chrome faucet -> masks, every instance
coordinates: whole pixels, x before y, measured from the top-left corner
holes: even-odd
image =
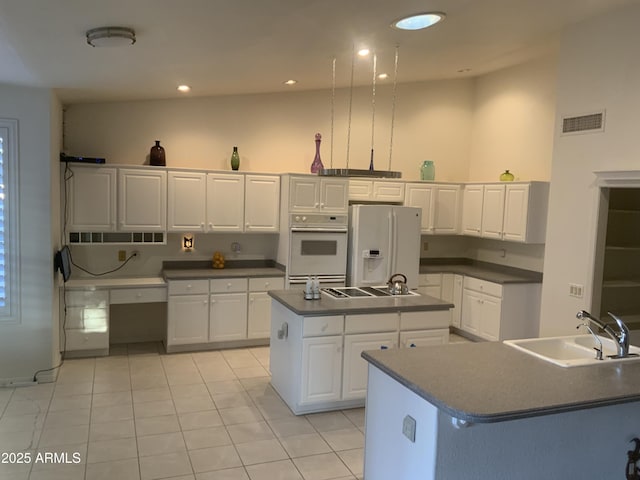
[[[588,321],[583,322],[585,323],[581,323],[576,326],[576,329],[579,329],[583,325],[593,337],[597,344],[597,346],[593,348],[596,352],[596,360],[603,360],[603,347],[602,342],[599,336],[594,332],[590,326]]]
[[[585,310],[582,310],[577,313],[576,317],[581,320],[586,319],[594,323],[614,341],[617,349],[617,353],[614,358],[624,358],[629,356],[629,329],[620,318],[610,312],[607,313],[615,320],[619,328],[619,332],[615,332],[612,327],[595,317]]]

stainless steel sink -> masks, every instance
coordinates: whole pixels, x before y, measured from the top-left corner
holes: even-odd
[[[597,360],[595,353],[596,342],[590,334],[581,335],[511,340],[507,340],[503,343],[528,354],[562,367],[570,367],[608,364],[616,362],[640,361],[640,348],[630,345],[630,356],[622,358],[615,357],[617,351],[614,343],[610,338],[600,337],[603,348],[603,360]]]
[[[349,298],[361,298],[384,297],[415,296],[419,296],[420,294],[411,290],[406,294],[396,294],[394,295],[389,292],[387,286],[364,286],[362,287],[346,287],[324,288],[323,287],[322,292],[334,298],[344,299]]]

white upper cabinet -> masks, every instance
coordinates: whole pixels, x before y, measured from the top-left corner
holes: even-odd
[[[206,230],[212,232],[242,232],[244,229],[245,180],[244,175],[236,174],[215,174],[209,173],[207,177],[206,212]]]
[[[502,233],[504,213],[505,184],[491,184],[484,186],[484,195],[482,211],[482,215],[481,236],[487,238],[502,239]]]
[[[119,229],[123,231],[134,231],[138,232],[149,231],[166,231],[167,207],[167,174],[165,170],[145,169],[119,169],[118,179],[119,193],[118,211],[119,215]]]
[[[421,226],[421,233],[433,233],[433,212],[433,184],[407,183],[405,190],[405,199],[404,206],[418,207],[422,209]]]
[[[375,180],[356,179],[351,179],[349,182],[349,192],[348,197],[350,201],[369,201],[395,203],[403,203],[405,195],[405,183],[401,181]]]
[[[546,214],[543,220],[533,218],[540,213],[529,209],[530,185],[526,184],[516,184],[506,186],[504,215],[503,226],[503,239],[508,240],[522,242],[535,240],[536,243],[544,243],[544,225],[546,222]],[[542,234],[538,231],[534,231],[529,227],[529,223],[543,224],[537,227],[542,229]]]
[[[70,166],[72,175],[68,181],[68,198],[69,224],[66,229],[70,231],[99,232],[108,232],[116,230],[116,207],[117,203],[116,190],[117,173],[116,168],[90,167]]]
[[[269,232],[278,233],[279,229],[280,177],[267,175],[246,175],[245,186],[245,232]]]
[[[319,212],[334,213],[346,213],[348,209],[348,180],[345,178],[325,178],[310,176],[294,176],[289,178],[289,211],[293,213]]]
[[[483,201],[484,187],[483,185],[466,185],[464,188],[463,200],[462,223],[461,233],[464,235],[477,236],[481,235]]]
[[[168,179],[167,191],[168,197],[168,224],[167,226],[169,231],[205,231],[206,181],[206,173],[169,171],[167,179]]]
[[[459,220],[460,198],[460,185],[437,185],[435,189],[433,198],[434,204],[434,220],[433,233],[438,234],[446,234],[450,235],[459,233]]]

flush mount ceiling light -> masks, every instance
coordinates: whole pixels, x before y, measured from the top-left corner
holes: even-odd
[[[107,47],[133,45],[136,41],[135,31],[132,29],[124,27],[111,26],[109,27],[101,27],[92,29],[87,31],[86,34],[87,43],[93,47]]]
[[[368,48],[363,48],[359,50],[357,52],[359,56],[364,57],[369,55],[370,51]]]
[[[179,85],[177,88],[177,90],[183,93],[188,93],[191,89],[191,87],[187,85]]]
[[[446,15],[441,12],[428,12],[404,17],[393,22],[392,27],[402,30],[418,30],[430,27],[443,20]]]
[[[290,79],[283,82],[285,85],[294,85],[298,83],[297,80],[291,79]]]
[[[380,73],[377,77],[378,79],[383,80],[387,79],[389,75],[386,73]]]

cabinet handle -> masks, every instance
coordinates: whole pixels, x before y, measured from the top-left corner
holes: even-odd
[[[388,346],[384,345],[381,345],[380,348],[381,350],[385,350],[388,349]]]
[[[189,283],[187,286],[187,289],[191,289],[192,287],[191,283],[190,285]]]
[[[250,223],[247,222],[245,225],[247,228],[250,228]]]
[[[231,288],[232,284],[231,283],[227,283],[227,288]]]
[[[136,296],[137,298],[141,298],[142,297],[142,293],[137,293]]]
[[[211,221],[209,224],[209,228],[213,228],[213,224]]]
[[[205,301],[204,299],[203,304],[205,304],[205,305],[209,303],[206,299]],[[212,302],[213,304],[213,301]]]
[[[212,304],[216,303],[216,300],[213,300],[213,299],[209,302]],[[204,301],[205,305],[207,302],[208,301]]]
[[[270,284],[270,282],[265,282],[265,288],[269,286]]]

